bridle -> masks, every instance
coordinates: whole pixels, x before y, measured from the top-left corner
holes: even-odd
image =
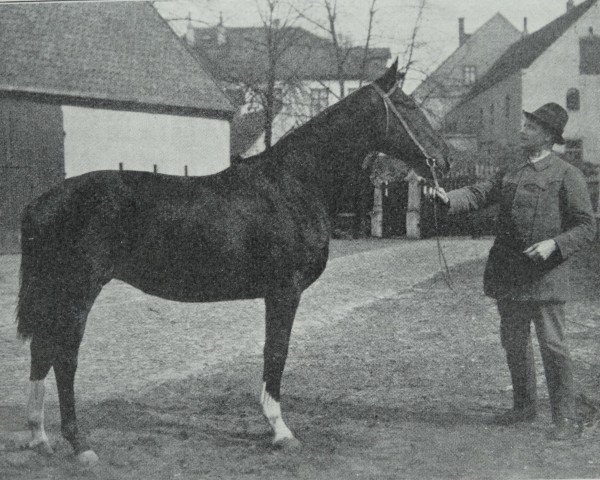
[[[391,95],[399,88],[399,84],[397,81],[392,88],[387,92],[385,92],[375,83],[370,84],[383,100],[386,112],[385,138],[387,139],[389,135],[390,117],[390,110],[398,120],[411,139],[418,148],[425,158],[427,166],[430,169],[435,187],[440,188],[436,171],[437,165],[437,160],[429,155],[412,130],[402,115],[391,100]]]
[[[430,170],[435,188],[440,188],[436,170],[437,166],[437,160],[429,155],[397,108],[391,100],[391,95],[400,87],[397,81],[392,88],[386,93],[375,83],[370,84],[383,100],[386,112],[386,117],[385,138],[387,139],[389,135],[390,115],[390,110],[398,120],[411,139],[418,148],[425,158],[427,166]],[[433,206],[434,218],[434,222],[438,255],[438,259],[446,282],[449,288],[454,291],[447,262],[440,243],[438,218],[436,205],[435,202]]]

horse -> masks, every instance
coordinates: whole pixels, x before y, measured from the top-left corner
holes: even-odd
[[[27,205],[22,213],[20,286],[17,309],[17,335],[30,342],[30,390],[27,418],[32,437],[26,446],[48,455],[53,453],[44,429],[44,379],[53,367],[58,390],[62,435],[71,445],[79,463],[92,466],[99,460],[77,425],[74,392],[74,380],[87,317],[102,287],[112,279],[121,280],[151,295],[183,302],[206,302],[264,298],[266,322],[261,407],[273,431],[272,445],[289,449],[301,445],[282,418],[280,387],[294,318],[303,291],[317,280],[327,265],[331,227],[329,207],[341,173],[360,172],[363,159],[371,152],[381,152],[402,159],[421,176],[431,178],[449,168],[448,147],[410,97],[399,88],[397,61],[379,78],[347,96],[278,141],[268,150],[213,175],[193,177],[174,176],[138,171],[95,171],[65,180]]]

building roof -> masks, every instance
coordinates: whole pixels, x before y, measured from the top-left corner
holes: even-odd
[[[440,89],[447,95],[453,94],[460,95],[464,94],[468,88],[462,80],[463,70],[456,71],[457,64],[463,65],[467,61],[476,62],[478,67],[478,74],[484,74],[512,43],[517,39],[521,32],[505,17],[498,12],[471,34],[469,34],[467,40],[456,48],[412,93],[414,97],[425,96]],[[490,43],[489,35],[495,35]],[[501,33],[501,42],[498,37]],[[479,50],[475,47],[480,44]]]
[[[264,27],[226,28],[221,25],[215,27],[194,29],[194,39],[193,48],[203,60],[206,67],[219,79],[234,82],[242,80],[260,82],[268,71],[268,59]],[[337,80],[335,49],[331,41],[313,34],[302,28],[296,27],[284,27],[275,31],[276,39],[274,43],[281,53],[276,74],[277,80]],[[344,63],[345,79],[350,80],[355,79],[374,80],[385,72],[387,61],[391,56],[389,48],[369,48],[363,77],[364,47],[352,47],[347,50]]]
[[[512,45],[508,49],[488,71],[485,75],[480,78],[465,97],[464,101],[469,100],[518,71],[527,68],[558,39],[565,33],[567,29],[583,16],[599,0],[588,0],[570,9],[564,14],[535,32],[526,36]]]
[[[149,2],[81,2],[0,4],[0,91],[17,92],[59,97],[62,101],[78,103],[92,100],[97,105],[115,105],[164,111],[204,112],[218,116],[233,114],[234,108],[218,86],[156,11]]]

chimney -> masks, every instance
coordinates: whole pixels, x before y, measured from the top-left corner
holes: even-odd
[[[219,23],[216,28],[216,41],[219,46],[224,45],[227,41],[226,33],[226,29],[223,24],[223,16],[221,11],[220,16],[220,18]]]
[[[529,35],[528,34],[528,21],[527,17],[524,17],[523,20],[523,36]]]
[[[465,43],[466,39],[465,28],[465,21],[464,17],[460,17],[459,19],[458,17],[459,35],[459,46],[461,46]]]
[[[568,0],[566,6],[567,12],[571,10],[574,6],[574,0]]]

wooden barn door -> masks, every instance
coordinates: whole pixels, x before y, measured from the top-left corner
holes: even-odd
[[[23,207],[36,197],[64,178],[64,160],[62,114],[60,105],[39,103],[18,99],[0,98],[0,253],[17,253],[20,249],[19,244],[20,219]]]

